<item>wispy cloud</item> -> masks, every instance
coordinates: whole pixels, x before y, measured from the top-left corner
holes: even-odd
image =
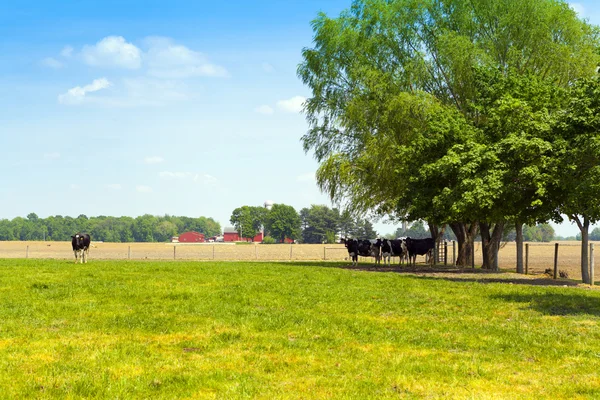
[[[144,159],[144,162],[147,164],[155,164],[162,163],[164,160],[164,158],[159,156],[149,156]]]
[[[584,17],[586,13],[586,11],[584,7],[581,3],[569,3],[570,8],[574,10],[578,15],[580,17]]]
[[[65,46],[61,51],[60,53],[62,57],[68,58],[72,57],[74,49],[70,46]]]
[[[263,64],[262,62],[262,67],[263,71],[268,73],[272,73],[276,70],[275,69],[271,64],[264,62]]]
[[[142,55],[141,50],[134,45],[128,42],[121,36],[108,36],[98,42],[94,45],[88,45],[84,46],[81,52],[81,57],[85,63],[92,66],[105,67],[119,67],[129,69],[140,69],[142,61]]]
[[[81,104],[84,100],[86,98],[86,94],[98,91],[110,87],[111,83],[105,78],[100,78],[93,81],[92,83],[82,87],[81,86],[77,86],[69,90],[65,93],[58,96],[59,103],[63,104],[72,105]]]
[[[51,57],[47,57],[42,60],[41,63],[42,66],[55,69],[59,69],[64,68],[65,64]]]
[[[267,105],[262,105],[260,106],[255,108],[254,111],[258,113],[266,115],[270,115],[274,113],[274,112],[273,108]]]
[[[303,105],[306,100],[306,98],[302,96],[295,96],[291,98],[286,100],[281,100],[277,102],[277,107],[284,111],[288,112],[297,113],[302,111]]]
[[[149,37],[144,41],[149,47],[147,52],[144,56],[148,64],[148,75],[156,77],[170,79],[183,79],[193,77],[227,77],[229,75],[226,69],[218,65],[211,63],[205,55],[199,52],[192,50],[185,46],[174,43],[170,38],[160,37]]]
[[[140,193],[150,193],[152,192],[152,188],[148,186],[141,185],[137,185],[136,187],[136,191]]]

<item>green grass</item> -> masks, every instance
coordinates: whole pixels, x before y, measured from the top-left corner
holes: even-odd
[[[545,399],[600,398],[600,293],[576,288],[543,287],[419,277],[390,273],[361,272],[335,268],[333,263],[155,262],[123,262],[91,260],[86,266],[58,260],[0,260],[0,398],[264,398],[351,398],[360,399],[401,398]]]

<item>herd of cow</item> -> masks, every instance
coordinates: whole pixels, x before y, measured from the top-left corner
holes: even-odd
[[[409,237],[397,239],[374,239],[368,240],[350,239],[344,238],[342,241],[347,249],[353,266],[358,265],[358,256],[367,257],[373,257],[376,264],[380,264],[382,259],[388,266],[391,265],[391,257],[399,257],[399,265],[405,260],[412,265],[416,265],[416,255],[422,255],[429,256],[429,260],[433,260],[432,254],[435,244],[434,238],[418,239],[413,239]]]
[[[354,239],[341,239],[347,249],[353,266],[358,265],[358,256],[367,257],[374,257],[376,264],[380,264],[383,258],[384,264],[391,265],[391,257],[399,257],[400,265],[405,260],[415,266],[417,255],[430,255],[436,243],[433,238],[419,239],[413,239],[409,237],[393,240],[387,239],[364,240]],[[74,253],[76,262],[86,263],[88,258],[91,239],[89,234],[78,233],[72,236],[72,246]]]

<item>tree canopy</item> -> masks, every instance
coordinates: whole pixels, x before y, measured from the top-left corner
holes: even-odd
[[[304,105],[309,129],[302,139],[305,151],[312,151],[321,164],[317,174],[318,185],[337,201],[345,201],[347,208],[363,212],[369,211],[399,219],[426,220],[435,237],[438,225],[450,224],[459,241],[459,260],[466,261],[470,243],[479,229],[483,241],[484,267],[491,269],[507,222],[532,223],[559,218],[558,183],[560,160],[554,144],[561,145],[554,127],[568,96],[569,89],[579,78],[594,76],[600,60],[597,28],[578,18],[563,0],[357,0],[336,19],[320,13],[312,24],[315,33],[313,47],[304,49],[298,75],[313,92]]]

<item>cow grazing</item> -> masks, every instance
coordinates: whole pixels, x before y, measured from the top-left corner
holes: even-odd
[[[409,261],[413,266],[416,265],[416,255],[425,255],[434,249],[435,244],[435,240],[433,238],[417,239],[413,239],[409,237],[406,240],[406,246],[408,253],[409,257]]]
[[[406,248],[404,241],[399,239],[395,240],[384,239],[381,243],[381,255],[385,264],[387,258],[387,265],[390,266],[391,264],[391,257],[399,257],[399,264],[402,264],[403,258],[406,253],[407,253]]]
[[[76,233],[76,234],[72,236],[72,247],[74,252],[75,258],[75,264],[81,259],[81,263],[87,263],[87,259],[89,255],[89,250],[91,239],[89,234]]]

